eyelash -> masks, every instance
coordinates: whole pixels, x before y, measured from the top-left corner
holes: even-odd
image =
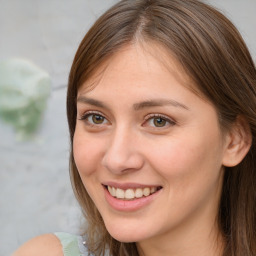
[[[79,120],[85,121],[87,125],[94,127],[101,126],[99,125],[105,124],[105,121],[108,121],[106,117],[101,113],[97,111],[88,111],[79,118]],[[164,128],[167,126],[165,125],[166,123],[170,124],[168,126],[172,126],[176,125],[176,122],[172,119],[164,115],[160,114],[149,114],[151,115],[147,115],[144,119],[143,126],[147,126],[145,124],[149,122],[150,121],[152,121],[156,118],[162,119],[165,122],[164,126],[156,127],[158,126],[153,126],[153,128],[158,129]],[[88,118],[93,116],[97,116],[104,119],[103,122],[104,123],[97,124],[92,121],[88,121]]]

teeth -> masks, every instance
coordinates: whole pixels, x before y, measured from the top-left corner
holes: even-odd
[[[144,188],[130,189],[124,190],[119,188],[115,188],[110,186],[108,186],[108,190],[111,195],[119,199],[124,199],[131,200],[136,198],[140,198],[149,196],[149,195],[154,193],[158,190],[157,189],[156,187],[148,187]]]
[[[150,195],[150,188],[144,188],[143,191],[143,195],[146,196]]]
[[[136,189],[135,192],[135,197],[137,198],[141,198],[143,196],[143,192],[142,189]]]
[[[115,196],[116,196],[116,190],[113,186],[112,188],[112,195]]]
[[[121,189],[117,188],[116,191],[116,197],[120,199],[124,199],[125,197],[125,191]]]
[[[156,187],[152,187],[150,192],[153,193],[157,191],[157,188]]]
[[[125,198],[128,199],[133,199],[135,196],[134,190],[132,189],[127,189],[125,192]]]

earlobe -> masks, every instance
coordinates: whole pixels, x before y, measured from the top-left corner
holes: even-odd
[[[226,146],[223,159],[223,165],[227,167],[233,167],[239,164],[244,158],[248,152],[251,146],[252,140],[252,136],[251,132],[250,127],[247,120],[243,117],[242,116],[238,116],[235,122],[232,126],[230,130],[228,132],[226,136]]]

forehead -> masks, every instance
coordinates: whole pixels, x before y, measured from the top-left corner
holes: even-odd
[[[136,76],[135,71],[130,69],[135,65],[140,71],[140,75],[138,75],[138,78],[142,79],[144,74],[144,78],[149,74],[155,73],[160,70],[167,72],[177,80],[181,84],[190,89],[195,90],[197,88],[194,84],[193,80],[188,76],[183,67],[174,56],[171,52],[167,50],[159,44],[155,43],[149,43],[141,42],[124,46],[115,53],[109,57],[94,69],[88,77],[87,80],[82,83],[78,90],[78,94],[88,92],[94,89],[98,85],[99,85],[106,76],[110,76],[117,73],[121,75],[128,75]]]

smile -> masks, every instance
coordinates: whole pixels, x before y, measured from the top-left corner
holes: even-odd
[[[144,197],[147,197],[153,194],[157,191],[161,189],[161,187],[154,187],[136,188],[137,189],[131,188],[126,189],[116,188],[111,186],[107,186],[107,188],[109,192],[111,195],[112,196],[118,199],[127,200],[132,200]]]

